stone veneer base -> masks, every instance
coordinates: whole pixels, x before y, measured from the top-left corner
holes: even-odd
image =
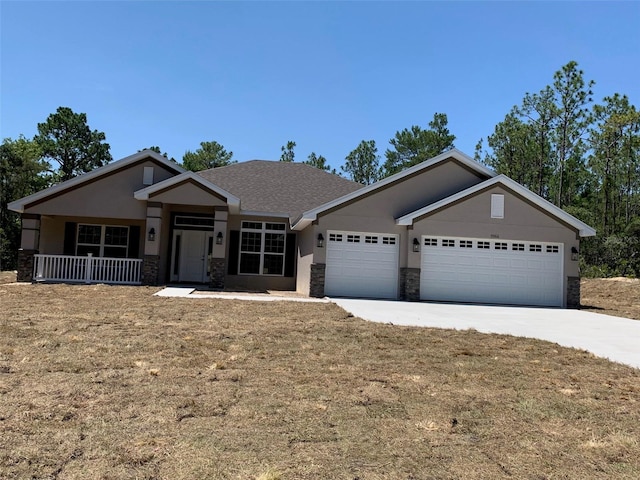
[[[309,296],[312,297],[321,298],[325,296],[324,289],[325,291],[325,278],[326,264],[311,264],[310,277],[310,287]]]
[[[159,275],[160,255],[145,255],[143,259],[142,274],[141,284],[153,286],[158,285],[159,279]]]

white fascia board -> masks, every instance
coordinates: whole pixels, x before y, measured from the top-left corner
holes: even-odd
[[[45,189],[23,198],[17,200],[8,204],[8,209],[23,214],[25,206],[34,202],[88,181],[118,170],[123,168],[142,159],[150,157],[170,169],[172,169],[178,173],[186,172],[182,167],[163,156],[151,150],[143,150],[127,157],[115,161],[91,171]]]
[[[465,198],[494,185],[499,184],[515,192],[533,203],[553,216],[572,226],[578,230],[581,237],[595,236],[597,232],[593,228],[556,206],[504,175],[498,175],[481,183],[434,203],[396,219],[396,224],[401,225],[412,225],[415,220],[427,214]]]
[[[407,169],[385,178],[379,181],[317,207],[304,213],[300,219],[292,228],[294,230],[302,230],[317,219],[318,214],[352,200],[407,177],[448,159],[453,158],[477,172],[491,178],[497,175],[494,171],[477,162],[473,159],[459,150],[455,149],[451,149],[439,155]]]
[[[285,213],[276,213],[270,212],[254,211],[242,210],[238,213],[243,216],[256,216],[265,217],[284,218],[289,219],[289,214]]]
[[[207,180],[203,177],[191,171],[186,171],[178,175],[170,178],[163,181],[134,192],[134,198],[140,200],[148,200],[152,194],[178,184],[187,180],[192,180],[209,190],[225,198],[230,211],[237,214],[240,210],[240,199]]]

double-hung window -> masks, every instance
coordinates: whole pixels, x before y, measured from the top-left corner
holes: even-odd
[[[125,226],[94,225],[88,224],[78,224],[78,231],[76,249],[76,255],[85,256],[90,253],[95,257],[103,257],[126,258],[128,251],[129,227]]]
[[[282,223],[243,221],[241,230],[240,245],[239,274],[276,275],[282,276],[284,274],[285,240],[286,225]]]

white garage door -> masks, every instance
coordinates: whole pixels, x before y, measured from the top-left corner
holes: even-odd
[[[398,270],[398,235],[384,234],[336,231],[328,231],[328,235],[325,280],[325,294],[329,296],[338,296],[380,298],[397,298]]]
[[[554,243],[449,237],[434,237],[422,236],[421,285],[421,299],[426,300],[546,306],[562,306],[563,294],[563,244]]]

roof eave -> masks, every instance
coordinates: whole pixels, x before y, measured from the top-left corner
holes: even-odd
[[[179,174],[183,173],[186,171],[177,164],[169,160],[165,157],[152,150],[143,150],[134,154],[107,164],[96,169],[50,187],[30,195],[14,201],[7,205],[9,209],[19,213],[24,213],[25,206],[52,195],[106,174],[123,168],[130,164],[149,157],[171,169],[175,170]]]

